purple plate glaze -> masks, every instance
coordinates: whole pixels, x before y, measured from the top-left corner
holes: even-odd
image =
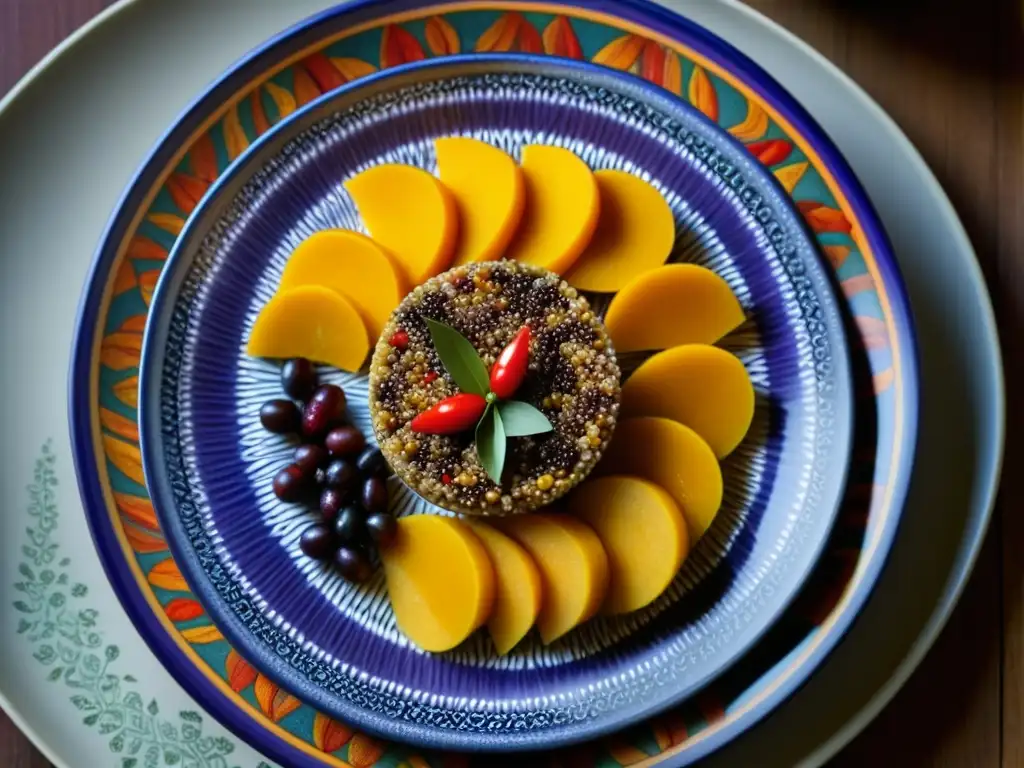
[[[252,145],[216,182],[187,223],[153,297],[141,363],[141,445],[148,486],[178,565],[228,640],[257,668],[322,711],[384,736],[431,747],[480,750],[547,749],[612,731],[674,704],[720,673],[754,644],[788,605],[821,553],[844,487],[851,438],[852,396],[843,317],[831,280],[790,201],[770,174],[738,143],[687,105],[657,87],[589,64],[511,55],[434,59],[370,76],[305,106]],[[366,167],[388,161],[435,169],[432,140],[443,135],[473,135],[518,156],[525,143],[555,144],[573,150],[593,168],[618,168],[637,174],[661,190],[676,216],[678,236],[671,260],[704,264],[728,280],[751,320],[722,343],[745,362],[759,392],[755,421],[747,440],[723,464],[727,495],[721,512],[670,588],[652,605],[627,617],[594,619],[548,647],[531,635],[508,656],[499,657],[482,631],[450,653],[435,655],[418,650],[396,629],[381,574],[365,586],[351,586],[328,568],[300,555],[297,539],[316,513],[275,499],[269,481],[288,460],[295,444],[262,431],[257,414],[262,402],[280,395],[278,366],[246,357],[243,346],[256,315],[273,293],[287,258],[298,243],[320,228],[364,229],[342,183]],[[365,375],[322,370],[322,378],[345,387],[354,423],[371,439]],[[392,506],[396,514],[441,513],[392,478]],[[600,312],[607,299],[591,297]]]

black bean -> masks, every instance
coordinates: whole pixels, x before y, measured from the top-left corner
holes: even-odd
[[[309,557],[320,560],[330,559],[336,553],[337,545],[334,536],[330,529],[324,525],[318,524],[309,527],[302,533],[299,544],[302,552]]]
[[[275,399],[264,403],[260,410],[260,421],[265,429],[276,434],[287,434],[296,432],[300,429],[301,417],[299,409],[293,401],[285,399]]]
[[[374,446],[369,446],[362,451],[357,461],[357,467],[364,477],[377,476],[385,476],[390,471],[388,466],[380,449]]]
[[[336,489],[348,497],[355,489],[359,476],[357,468],[352,462],[342,459],[338,459],[331,462],[327,467],[325,473],[325,481],[328,486]]]
[[[296,358],[287,361],[283,364],[281,377],[284,390],[290,397],[305,402],[313,395],[318,383],[317,375],[313,364],[305,358]]]
[[[365,581],[372,576],[373,568],[368,556],[359,549],[341,547],[335,554],[334,561],[341,574],[346,580],[357,583]]]
[[[325,446],[331,456],[340,457],[345,457],[358,455],[365,448],[366,442],[362,432],[354,426],[343,426],[334,428],[326,435]]]
[[[366,520],[365,513],[356,506],[349,506],[342,509],[335,522],[334,531],[340,545],[353,545],[363,541],[366,535]]]
[[[319,503],[321,513],[325,520],[332,521],[337,518],[345,502],[345,496],[338,489],[327,487],[321,493]]]
[[[301,499],[308,487],[310,478],[297,465],[293,464],[283,468],[273,479],[273,490],[276,496],[283,501],[292,502]]]
[[[387,486],[385,481],[378,477],[370,477],[363,482],[361,500],[364,508],[370,513],[387,511],[389,499]]]
[[[365,527],[372,541],[380,548],[384,548],[390,545],[394,540],[397,533],[397,524],[394,516],[387,513],[377,513],[369,516],[365,522]]]
[[[318,387],[305,407],[302,416],[302,431],[304,436],[311,439],[321,439],[332,427],[340,425],[344,419],[346,410],[346,398],[342,389],[335,385],[326,384]]]
[[[305,444],[300,446],[295,450],[294,462],[302,471],[308,475],[315,475],[317,469],[327,463],[328,455],[324,447],[317,444]]]

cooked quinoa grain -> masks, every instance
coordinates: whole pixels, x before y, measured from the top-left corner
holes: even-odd
[[[610,340],[585,299],[553,272],[509,261],[459,266],[416,287],[396,309],[377,343],[370,370],[370,409],[377,440],[396,474],[419,495],[451,511],[470,514],[506,514],[524,512],[550,504],[583,479],[596,464],[616,424],[620,391],[620,372]],[[555,430],[541,435],[508,439],[505,467],[500,486],[487,476],[477,457],[473,429],[456,435],[431,435],[414,432],[408,423],[418,414],[459,391],[438,358],[423,318],[433,319],[455,328],[473,344],[488,370],[514,335],[527,323],[532,328],[528,374],[513,399],[531,403],[546,415]]]

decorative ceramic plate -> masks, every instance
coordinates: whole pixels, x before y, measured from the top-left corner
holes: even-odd
[[[144,467],[155,507],[179,566],[219,628],[255,667],[312,705],[380,734],[421,745],[479,750],[544,748],[599,735],[683,699],[739,657],[790,603],[824,546],[841,498],[851,438],[851,386],[842,322],[824,264],[779,184],[749,152],[692,107],[635,78],[588,64],[505,54],[412,64],[362,79],[306,106],[250,146],[206,194],[180,236],[152,300],[141,365],[140,403]],[[303,239],[324,228],[361,228],[359,217],[342,183],[370,165],[391,161],[436,170],[432,140],[443,135],[472,135],[494,143],[518,159],[523,145],[540,142],[570,148],[594,169],[615,168],[637,173],[659,189],[676,215],[677,242],[670,260],[702,263],[727,279],[752,321],[726,341],[746,363],[760,395],[753,430],[724,464],[726,505],[669,590],[647,608],[620,618],[595,619],[548,646],[531,636],[506,656],[498,656],[484,632],[443,656],[423,653],[398,631],[382,577],[362,587],[348,584],[334,569],[302,556],[297,539],[317,516],[268,493],[273,475],[288,463],[295,444],[266,434],[259,424],[259,408],[278,389],[279,367],[250,358],[244,351],[255,318],[280,281],[285,261]],[[371,436],[366,373],[339,374],[353,423]],[[397,514],[439,513],[395,478],[390,503]]]
[[[396,63],[396,51],[413,58],[463,51],[525,49],[589,59],[635,73],[679,93],[754,150],[796,202],[844,287],[844,302],[854,317],[852,359],[858,397],[854,461],[838,529],[808,589],[765,641],[721,681],[687,705],[603,745],[585,749],[593,760],[637,761],[654,754],[689,763],[758,720],[800,685],[835,645],[872,589],[895,532],[916,436],[916,373],[909,315],[894,262],[876,218],[846,164],[810,118],[773,80],[736,50],[657,5],[617,5],[615,12],[559,5],[513,4],[406,7],[380,3],[328,11],[278,38],[243,61],[188,110],[139,171],[110,225],[89,283],[74,360],[74,380],[93,383],[73,390],[73,422],[81,481],[100,552],[126,609],[179,681],[225,723],[266,752],[289,764],[363,763],[366,739],[351,739],[350,729],[304,706],[254,671],[212,628],[168,554],[145,489],[138,455],[135,388],[141,333],[154,283],[194,203],[234,157],[284,114],[338,83],[316,83],[302,59],[320,51],[338,68],[361,65],[342,77]],[[400,746],[377,744],[373,753],[395,761],[407,754]]]

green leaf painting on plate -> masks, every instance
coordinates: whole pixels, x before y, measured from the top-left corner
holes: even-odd
[[[23,597],[12,604],[21,615],[16,632],[33,646],[32,657],[46,669],[45,680],[71,690],[70,701],[86,726],[106,740],[111,754],[110,765],[122,768],[155,768],[159,766],[180,766],[184,768],[240,768],[227,760],[236,748],[231,739],[203,736],[204,717],[191,709],[163,716],[155,698],[145,704],[137,678],[119,671],[120,646],[105,641],[103,632],[98,626],[98,611],[78,605],[89,594],[86,585],[72,582],[71,558],[59,558],[60,543],[53,537],[58,525],[56,458],[49,442],[45,443],[35,466],[33,481],[29,486],[28,526],[18,571],[24,579],[13,586]],[[262,761],[257,768],[271,768]]]

